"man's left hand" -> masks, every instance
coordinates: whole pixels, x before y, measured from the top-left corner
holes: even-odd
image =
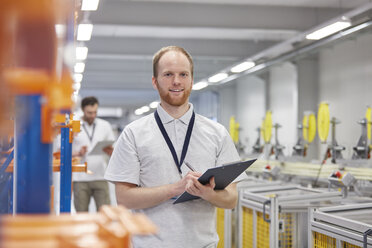
[[[104,147],[103,150],[107,155],[111,156],[113,152],[113,147],[111,146],[106,146],[108,147]]]
[[[208,184],[204,185],[199,182],[197,178],[194,178],[191,182],[190,180],[186,186],[186,191],[191,194],[197,196],[198,196],[207,201],[213,197],[213,194],[215,194],[214,187],[215,189],[215,181],[214,177],[212,177],[209,182]]]

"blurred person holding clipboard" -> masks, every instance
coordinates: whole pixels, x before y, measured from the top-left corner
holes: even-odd
[[[104,173],[107,166],[105,155],[111,156],[113,150],[112,143],[114,142],[115,138],[111,125],[106,121],[97,117],[97,112],[99,103],[96,97],[91,96],[82,99],[81,106],[83,113],[81,124],[81,131],[74,137],[72,146],[73,156],[82,156],[82,163],[87,162],[88,170],[92,173],[73,173],[73,183],[74,205],[77,212],[84,212],[88,211],[89,204],[92,197],[94,199],[97,210],[103,205],[110,204],[110,199],[108,182],[104,178]],[[104,148],[101,144],[105,144]],[[98,152],[98,148],[102,151]]]
[[[152,86],[159,92],[160,102],[155,112],[141,118],[127,125],[120,136],[116,144],[104,178],[115,183],[117,202],[129,208],[147,215],[159,228],[157,235],[151,236],[136,237],[132,239],[134,248],[146,247],[163,248],[196,247],[216,247],[218,242],[215,219],[216,207],[232,209],[236,206],[238,197],[236,186],[236,181],[241,180],[245,175],[241,175],[232,183],[222,190],[214,190],[215,183],[213,176],[205,186],[199,182],[198,178],[208,169],[231,162],[241,160],[228,132],[222,125],[196,113],[189,99],[193,84],[193,61],[190,55],[185,49],[175,46],[169,46],[159,50],[153,57],[153,69]],[[174,204],[175,199],[185,192],[201,198],[195,200]]]

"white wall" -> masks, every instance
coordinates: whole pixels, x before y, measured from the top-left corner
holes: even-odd
[[[297,140],[298,108],[298,98],[297,75],[297,68],[291,63],[287,62],[271,68],[270,71],[269,98],[270,100],[268,109],[272,111],[273,126],[276,122],[282,126],[278,132],[278,138],[280,143],[286,147],[284,154],[289,156],[292,152],[292,148]],[[274,129],[271,141],[273,145],[275,142]]]
[[[252,147],[258,137],[257,133],[256,128],[261,126],[262,120],[265,114],[265,81],[260,78],[256,76],[249,76],[238,79],[237,83],[236,92],[236,96],[237,108],[235,117],[237,122],[239,122],[241,127],[240,136],[241,143],[245,146],[245,152],[249,154],[252,150]]]
[[[230,118],[232,115],[236,115],[237,108],[236,93],[236,83],[232,82],[222,88],[219,89],[219,101],[220,99],[219,106],[219,115],[218,122],[225,126],[229,131],[229,122]]]
[[[372,105],[372,34],[359,36],[355,39],[340,43],[331,48],[323,50],[319,55],[319,101],[328,101],[330,105],[330,111],[331,117],[335,117],[343,123],[337,125],[336,130],[336,138],[339,144],[346,146],[348,151],[344,152],[344,157],[351,157],[352,151],[352,146],[355,146],[360,135],[360,125],[355,122],[364,117],[367,105]],[[330,141],[331,133],[328,138]]]

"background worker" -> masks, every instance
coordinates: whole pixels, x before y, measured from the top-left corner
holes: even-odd
[[[111,145],[104,148],[101,155],[89,155],[89,153],[99,141],[114,141],[115,137],[110,124],[106,121],[97,117],[99,102],[94,96],[82,98],[81,107],[83,113],[81,129],[81,132],[74,137],[73,144],[73,155],[82,157],[82,162],[87,162],[89,173],[73,173],[73,181],[74,205],[77,212],[88,211],[88,209],[91,197],[93,197],[96,205],[97,211],[103,204],[110,204],[110,199],[108,182],[104,180],[104,174],[107,164],[105,154],[111,156],[113,149]]]

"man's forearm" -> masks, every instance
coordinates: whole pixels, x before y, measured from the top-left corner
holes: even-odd
[[[205,199],[215,206],[221,208],[231,209],[235,207],[237,203],[238,197],[238,193],[236,187],[236,183],[232,183],[234,184],[231,184],[223,190],[215,190],[215,194],[211,195],[209,199]]]
[[[130,209],[141,209],[153,207],[162,203],[177,195],[173,191],[172,184],[159,186],[157,187],[145,188],[134,186],[136,187],[128,187],[127,185],[120,183],[116,183],[116,196],[118,204],[124,205],[126,207]]]

